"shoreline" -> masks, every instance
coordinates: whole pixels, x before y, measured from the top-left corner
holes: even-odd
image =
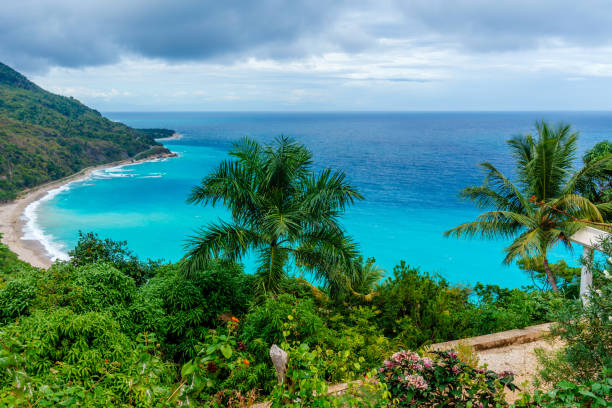
[[[183,138],[183,135],[177,132],[175,132],[172,136],[163,138],[160,138],[154,139],[156,142],[171,141],[175,140],[179,140]]]
[[[157,160],[162,158],[177,157],[175,153],[148,157],[140,160],[128,159],[95,166],[88,167],[74,174],[58,180],[52,181],[22,192],[15,200],[0,205],[0,224],[1,242],[9,247],[12,252],[16,253],[19,259],[36,267],[48,269],[53,263],[52,257],[40,241],[33,239],[23,239],[25,235],[24,229],[28,221],[24,216],[24,212],[29,205],[42,199],[50,192],[74,182],[86,180],[91,177],[93,172],[114,167],[137,164]]]

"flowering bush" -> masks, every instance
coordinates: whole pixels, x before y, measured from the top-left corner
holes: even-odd
[[[513,384],[514,377],[512,373],[506,372],[500,374],[480,368],[474,368],[459,360],[458,355],[455,351],[445,352],[434,352],[434,358],[422,357],[412,351],[398,351],[388,360],[384,361],[383,365],[378,371],[378,379],[387,385],[387,389],[391,394],[393,406],[408,407],[470,406],[484,408],[494,406],[506,406],[503,396],[504,386],[513,391],[518,388]]]
[[[232,317],[227,323],[225,330],[219,329],[210,331],[201,347],[197,356],[182,366],[181,372],[182,382],[172,397],[183,403],[187,403],[195,399],[206,400],[213,395],[213,401],[220,402],[220,406],[228,406],[230,400],[250,400],[255,398],[255,392],[248,395],[241,395],[241,393],[225,389],[225,381],[239,371],[249,370],[251,359],[246,352],[244,344],[236,340],[235,334],[238,327],[238,318]]]

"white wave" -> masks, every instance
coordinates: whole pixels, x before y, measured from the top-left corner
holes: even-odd
[[[140,174],[125,174],[135,170],[127,167],[139,165],[145,162],[139,162],[91,171],[88,176],[71,181],[57,188],[50,190],[40,199],[29,204],[25,209],[22,215],[22,219],[26,222],[23,229],[24,235],[22,240],[35,240],[40,242],[52,261],[59,260],[66,260],[70,259],[64,244],[57,242],[51,234],[45,233],[38,223],[38,209],[41,203],[50,200],[59,194],[70,189],[70,186],[74,183],[83,183],[83,185],[93,185],[93,183],[85,183],[89,180],[114,178],[123,177],[136,177]],[[157,178],[162,177],[165,173],[151,173],[145,177]],[[161,162],[167,159],[162,159]]]
[[[58,260],[68,260],[69,256],[65,249],[64,245],[55,241],[53,236],[44,232],[37,222],[38,218],[38,209],[41,203],[50,200],[54,197],[62,192],[69,190],[72,182],[54,189],[50,190],[40,199],[29,204],[25,209],[21,219],[25,220],[23,240],[35,240],[40,242],[52,261]]]
[[[91,177],[95,179],[105,179],[127,177],[134,177],[138,174],[125,174],[135,170],[125,168],[122,166],[117,166],[115,167],[108,168],[97,170],[91,172]]]

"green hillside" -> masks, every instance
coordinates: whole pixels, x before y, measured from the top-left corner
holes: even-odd
[[[0,62],[0,201],[13,199],[18,191],[70,175],[88,166],[102,164],[131,157],[170,152],[153,139],[164,134],[164,130],[138,130],[104,118],[99,112],[84,105],[74,98],[61,96],[45,91],[19,73]],[[166,134],[174,132],[167,129]]]

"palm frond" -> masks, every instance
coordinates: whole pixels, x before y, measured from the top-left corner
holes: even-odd
[[[278,293],[280,285],[281,285],[284,277],[286,277],[284,268],[287,262],[289,255],[289,249],[277,246],[268,246],[261,248],[258,252],[258,265],[256,275],[259,286],[264,293]]]
[[[522,229],[529,228],[533,225],[533,221],[530,217],[520,214],[507,211],[488,211],[479,215],[475,221],[462,224],[444,232],[444,236],[464,237],[479,237],[488,239],[492,239],[502,237],[513,237],[516,233]]]
[[[297,265],[304,267],[313,272],[316,279],[317,279],[327,286],[331,285],[344,286],[348,285],[351,279],[350,275],[353,273],[354,261],[359,255],[358,245],[351,239],[339,231],[319,230],[303,236],[300,244],[293,252],[293,256]]]
[[[185,245],[187,252],[182,261],[183,268],[187,274],[189,274],[202,268],[213,258],[218,257],[234,261],[240,259],[250,247],[255,247],[261,243],[261,239],[258,234],[244,227],[220,221],[215,224],[211,224],[196,231],[196,235],[190,237]]]
[[[548,204],[552,207],[556,208],[566,213],[570,216],[578,219],[582,219],[597,222],[603,222],[602,215],[597,205],[594,204],[586,198],[576,194],[566,194]]]
[[[461,196],[472,200],[475,204],[481,208],[489,208],[493,207],[497,209],[510,211],[520,213],[530,213],[531,206],[527,198],[523,196],[517,187],[494,166],[486,162],[478,165],[485,170],[485,181],[483,186],[477,187],[468,187],[461,192]]]

